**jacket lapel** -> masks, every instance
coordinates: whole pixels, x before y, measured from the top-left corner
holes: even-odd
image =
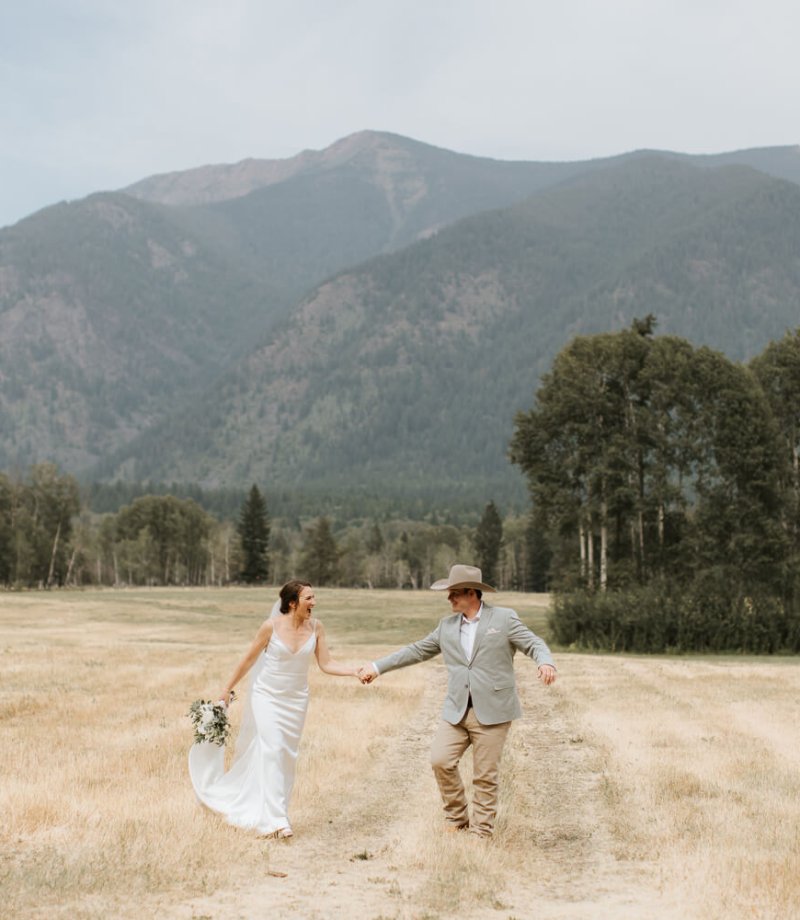
[[[476,632],[470,663],[474,660],[481,641],[486,632],[493,614],[493,608],[488,606],[484,603],[481,613]]]
[[[461,621],[462,617],[460,613],[450,618],[450,641],[453,648],[461,661],[468,663],[461,641]]]

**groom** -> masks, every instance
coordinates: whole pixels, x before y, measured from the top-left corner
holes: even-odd
[[[498,768],[511,720],[522,716],[515,685],[513,657],[517,650],[532,658],[538,664],[538,677],[548,686],[556,680],[556,671],[547,645],[521,622],[516,612],[509,608],[489,606],[483,599],[483,592],[493,592],[495,588],[483,583],[480,568],[461,564],[452,566],[448,577],[435,582],[431,590],[445,591],[453,614],[442,619],[435,630],[423,639],[361,668],[359,675],[363,683],[369,683],[381,674],[423,661],[441,653],[448,668],[448,688],[440,723],[432,743],[431,762],[440,789],[448,829],[467,830],[481,837],[492,837],[497,809]],[[465,790],[458,766],[461,756],[471,744],[473,749],[473,789],[472,816],[470,820]]]

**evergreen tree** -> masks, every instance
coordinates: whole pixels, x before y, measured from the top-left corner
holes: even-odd
[[[242,547],[243,559],[241,577],[244,582],[250,584],[267,582],[269,572],[269,548],[270,526],[266,502],[256,484],[253,484],[241,510],[238,531]]]
[[[334,583],[338,575],[339,549],[331,531],[330,522],[327,517],[320,517],[306,532],[301,557],[301,567],[303,576],[307,578],[315,585],[324,585]]]
[[[496,584],[498,572],[498,564],[503,538],[503,529],[502,520],[494,502],[490,501],[486,506],[475,535],[474,544],[478,565],[481,569],[484,580],[490,584]]]
[[[13,519],[12,515],[13,503],[13,487],[7,476],[0,472],[0,584],[10,584],[13,567]]]
[[[385,542],[379,526],[376,521],[373,525],[367,538],[366,545],[367,551],[372,554],[380,553],[384,549]]]
[[[526,562],[524,576],[524,590],[536,592],[546,592],[550,590],[550,567],[552,555],[547,538],[547,524],[538,508],[534,507],[530,515],[525,533]]]

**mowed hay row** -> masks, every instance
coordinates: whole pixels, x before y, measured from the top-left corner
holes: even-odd
[[[371,782],[371,774],[381,769],[383,751],[401,731],[419,704],[422,687],[421,677],[409,672],[398,682],[389,686],[363,686],[354,678],[331,677],[313,669],[309,675],[310,704],[299,753],[292,805],[293,827],[304,835],[315,834],[323,825],[336,822],[339,827],[357,825],[364,820],[365,815],[353,812],[351,803],[359,799],[362,789]]]
[[[665,884],[681,887],[690,915],[705,918],[782,918],[800,915],[800,729],[796,715],[800,694],[800,662],[796,659],[656,659],[574,655],[565,661],[563,690],[583,733],[602,751],[608,801],[620,858],[648,860],[656,858]]]

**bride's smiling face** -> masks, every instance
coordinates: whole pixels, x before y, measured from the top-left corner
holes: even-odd
[[[310,618],[314,607],[316,603],[315,595],[312,588],[307,586],[302,588],[299,594],[297,605],[294,612],[297,617],[304,620]]]

